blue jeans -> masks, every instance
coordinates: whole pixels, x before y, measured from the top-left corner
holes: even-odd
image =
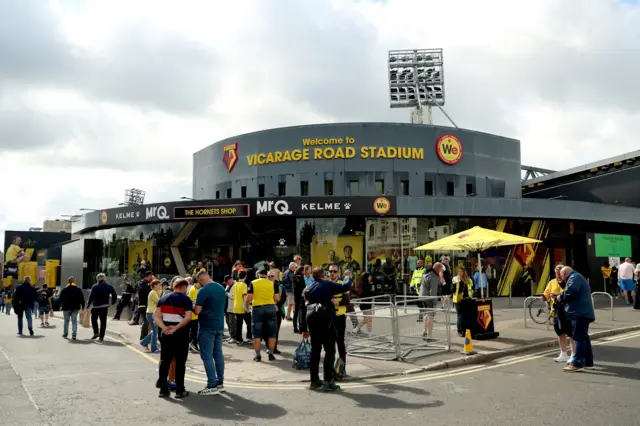
[[[213,387],[224,382],[224,359],[222,351],[222,341],[224,330],[216,331],[204,330],[200,326],[198,337],[198,341],[200,349],[200,355],[204,365],[208,379],[207,384],[208,387]]]
[[[23,315],[27,316],[26,317],[28,327],[30,330],[33,328],[32,319],[32,308],[28,308],[18,315],[18,333],[22,335],[23,329]]]
[[[590,321],[585,319],[578,318],[578,319],[571,319],[572,333],[572,337],[575,342],[575,357],[572,365],[576,367],[581,368],[586,366],[589,367],[594,365],[593,353],[590,338],[588,334],[588,330]]]
[[[12,307],[12,302],[7,302],[5,308],[6,315],[10,315]]]
[[[32,312],[35,318],[36,317],[39,315],[39,302],[34,302],[34,304]]]
[[[72,328],[72,335],[74,338],[77,334],[78,316],[79,310],[66,310],[62,312],[64,317],[63,336],[67,338],[68,334],[69,323],[71,320]]]
[[[151,327],[151,332],[146,335],[140,342],[141,346],[147,347],[151,343],[150,352],[154,352],[158,350],[158,346],[157,344],[158,340],[157,331],[158,329],[153,320],[153,313],[147,313],[146,318]]]

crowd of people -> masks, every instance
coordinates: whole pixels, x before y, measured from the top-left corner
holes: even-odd
[[[170,280],[156,278],[149,268],[139,267],[140,281],[135,285],[126,280],[113,320],[120,320],[123,310],[130,305],[134,314],[129,324],[141,326],[140,343],[148,353],[160,353],[158,381],[159,397],[167,397],[173,390],[177,399],[188,395],[184,382],[188,352],[199,353],[207,374],[207,385],[198,394],[213,395],[224,392],[224,370],[223,341],[240,346],[251,344],[254,362],[263,362],[263,349],[269,361],[277,360],[279,332],[283,321],[291,321],[295,333],[310,341],[310,390],[339,391],[337,382],[347,377],[347,352],[345,338],[347,331],[347,313],[355,312],[357,304],[364,315],[362,320],[351,314],[352,333],[372,336],[371,304],[367,299],[376,293],[375,279],[370,272],[362,272],[355,283],[353,271],[329,264],[314,268],[302,264],[299,255],[281,272],[272,262],[266,262],[258,269],[245,267],[239,262],[234,263],[231,273],[215,281],[200,262],[190,277],[177,276]],[[555,361],[567,363],[566,371],[579,371],[593,366],[593,355],[588,334],[589,324],[595,320],[589,285],[584,277],[569,267],[558,265],[555,269],[556,277],[550,281],[541,297],[551,304],[555,330],[561,350]],[[436,295],[451,300],[457,311],[457,331],[461,336],[466,328],[461,323],[463,301],[478,293],[486,282],[480,273],[471,278],[464,267],[452,268],[446,256],[427,266],[423,259],[417,259],[410,281],[411,293],[427,298],[420,305],[424,313],[419,320],[424,322],[424,338],[431,339],[434,319],[429,309],[435,306]],[[116,291],[107,281],[105,274],[99,273],[86,301],[73,276],[55,298],[64,316],[63,338],[68,338],[71,323],[71,339],[76,339],[79,313],[89,314],[94,340],[104,341],[109,307],[118,303]],[[18,335],[23,334],[23,318],[27,319],[28,332],[33,335],[32,315],[40,318],[42,327],[47,327],[52,304],[52,292],[45,287],[38,289],[32,285],[30,277],[25,277],[24,282],[12,291],[1,291],[0,308],[8,314],[13,310],[18,317]],[[319,373],[322,349],[325,353],[322,380]],[[635,291],[631,291],[630,296],[635,300]],[[571,344],[571,356],[567,355]]]
[[[336,381],[349,377],[346,371],[346,351],[347,313],[356,311],[353,298],[366,298],[373,295],[375,286],[371,274],[363,273],[355,284],[353,270],[342,270],[336,263],[313,269],[310,265],[303,265],[301,257],[297,255],[282,272],[273,262],[266,261],[254,268],[248,268],[236,261],[229,274],[218,280],[212,278],[200,261],[188,277],[175,276],[171,281],[156,278],[150,270],[143,267],[139,268],[141,279],[135,286],[126,279],[113,320],[120,320],[123,310],[130,305],[133,313],[130,325],[141,325],[140,344],[148,353],[160,353],[159,377],[157,383],[161,397],[174,390],[179,398],[189,395],[184,388],[185,363],[189,353],[199,353],[207,374],[207,386],[198,393],[208,395],[224,392],[224,373],[223,342],[240,346],[251,345],[254,362],[263,362],[263,351],[269,361],[274,361],[279,354],[278,343],[282,321],[292,321],[293,331],[311,342],[310,372],[311,389],[330,391],[339,389]],[[94,306],[91,315],[95,338],[103,339],[107,313],[100,310],[115,302],[113,286],[107,285],[103,274],[99,274],[89,297]],[[362,322],[352,315],[352,333],[372,336],[371,305],[365,301],[358,305],[364,314]],[[323,347],[325,351],[323,381],[319,376],[319,364]],[[225,335],[225,323],[229,331]]]

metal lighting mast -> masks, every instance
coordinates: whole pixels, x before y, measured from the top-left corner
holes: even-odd
[[[443,63],[443,49],[415,49],[411,50],[393,50],[388,52],[388,65],[390,104],[390,108],[412,108],[411,117],[411,124],[424,124],[424,118],[426,114],[426,124],[433,125],[432,110],[434,106],[440,109],[447,119],[457,128],[456,124],[444,110],[445,98]]]

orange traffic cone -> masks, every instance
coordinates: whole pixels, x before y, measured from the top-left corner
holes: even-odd
[[[475,355],[476,353],[473,349],[473,344],[471,334],[469,329],[467,329],[465,334],[464,347],[462,352],[460,352],[464,355]]]

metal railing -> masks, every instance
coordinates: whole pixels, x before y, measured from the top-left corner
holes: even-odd
[[[614,321],[614,298],[609,293],[605,292],[594,292],[591,294],[592,304],[593,306],[595,311],[595,306],[594,295],[600,295],[607,296],[610,300],[611,320],[612,321]]]
[[[416,358],[443,351],[447,351],[451,349],[450,312],[449,308],[437,307],[440,297],[397,296],[377,296],[372,298],[357,299],[353,301],[354,305],[360,306],[360,311],[346,313],[353,325],[357,324],[351,332],[347,333],[346,340],[348,352],[351,356],[382,360],[406,360]],[[362,305],[369,309],[362,310]]]
[[[591,295],[592,305],[595,311],[596,310],[594,296],[604,296],[608,297],[610,301],[611,321],[614,321],[615,316],[614,311],[614,300],[613,296],[606,292],[592,292]],[[527,320],[530,314],[529,302],[540,298],[540,296],[532,296],[525,298],[523,306],[524,310],[524,327],[526,328],[528,327]],[[548,331],[549,325],[551,317],[549,317],[549,321],[545,321],[545,326]]]

